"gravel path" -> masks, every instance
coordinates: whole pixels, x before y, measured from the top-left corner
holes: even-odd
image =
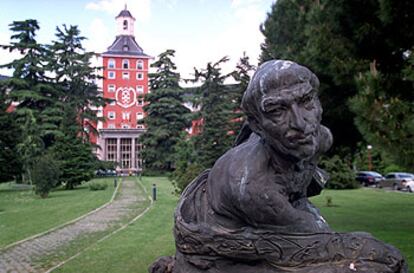
[[[0,273],[25,273],[46,272],[39,261],[43,258],[55,255],[64,255],[63,248],[68,246],[77,239],[81,239],[81,236],[90,235],[97,232],[101,232],[119,226],[127,220],[131,219],[136,216],[142,211],[138,209],[139,204],[145,200],[144,194],[135,181],[125,179],[122,183],[118,194],[114,201],[107,206],[73,223],[39,237],[18,244],[0,252]],[[61,261],[53,261],[49,268]],[[76,250],[81,251],[82,249]]]

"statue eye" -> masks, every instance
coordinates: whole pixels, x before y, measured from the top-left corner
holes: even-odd
[[[301,104],[305,106],[308,110],[309,109],[313,108],[313,98],[315,98],[311,95],[308,95],[304,97],[301,100]]]
[[[270,110],[269,112],[272,116],[279,117],[283,115],[285,113],[286,109],[285,107],[281,106],[277,107],[276,107]]]

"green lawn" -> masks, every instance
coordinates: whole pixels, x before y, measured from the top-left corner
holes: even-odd
[[[113,178],[107,179],[100,179],[109,185],[106,190],[96,191],[90,191],[86,183],[72,191],[59,189],[52,192],[47,199],[41,199],[30,190],[18,190],[10,184],[0,184],[0,248],[4,247],[12,243],[42,232],[76,218],[100,206],[109,201],[114,191],[113,182]]]
[[[319,196],[312,199],[313,203],[320,208],[322,214],[333,229],[337,231],[365,231],[370,233],[379,239],[395,246],[400,249],[407,259],[412,271],[414,270],[414,194],[407,193],[386,191],[378,189],[371,189],[364,188],[356,190],[346,190],[338,191],[326,190]],[[326,197],[331,195],[334,207],[326,207]]]
[[[85,272],[105,272],[118,273],[129,272],[146,273],[149,265],[159,256],[174,254],[174,242],[172,233],[173,221],[173,214],[178,198],[172,194],[173,188],[166,178],[152,178],[144,177],[143,182],[149,191],[153,183],[157,183],[158,191],[158,199],[151,210],[131,226],[123,231],[98,244],[54,272],[79,272],[80,267]],[[338,231],[368,231],[378,238],[394,245],[403,251],[410,265],[414,268],[414,195],[388,192],[372,189],[360,189],[358,190],[332,191],[324,191],[322,195],[312,199],[314,203],[321,208],[322,213],[334,229]],[[333,207],[326,207],[326,196],[331,196],[333,201]]]
[[[171,183],[165,178],[153,178],[143,177],[143,183],[150,195],[152,184],[157,184],[157,200],[152,208],[141,218],[126,229],[118,233],[106,240],[94,246],[81,255],[53,272],[79,272],[80,268],[85,272],[109,272],[114,273],[118,272],[123,273],[128,272],[145,273],[149,264],[153,262],[156,257],[166,255],[172,255],[175,251],[172,233],[173,221],[173,214],[178,198],[172,194],[173,189]]]

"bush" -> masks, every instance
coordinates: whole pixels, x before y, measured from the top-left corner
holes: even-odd
[[[31,175],[34,186],[35,193],[39,195],[42,198],[47,198],[50,191],[58,184],[59,180],[60,172],[59,167],[54,157],[49,154],[46,154],[41,156],[36,159],[31,172]]]
[[[355,175],[353,171],[349,165],[337,155],[335,155],[329,159],[323,159],[320,164],[322,168],[326,170],[330,176],[329,182],[328,180],[326,187],[332,189],[354,189],[360,187],[359,183],[355,179]]]
[[[191,182],[202,172],[205,168],[195,163],[191,163],[193,164],[186,165],[182,165],[178,167],[177,168],[170,177],[170,181],[171,179],[175,188],[175,192],[177,193],[181,193],[187,186]]]
[[[108,186],[108,184],[103,182],[91,182],[88,184],[89,190],[94,191],[101,190],[105,190]]]

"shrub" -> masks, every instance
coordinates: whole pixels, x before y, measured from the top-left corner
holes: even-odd
[[[195,163],[191,163],[193,164],[183,165],[179,166],[170,177],[170,178],[173,182],[173,184],[175,188],[175,192],[177,193],[181,193],[187,186],[191,182],[205,169],[201,166]]]
[[[104,190],[108,187],[107,183],[101,182],[91,182],[88,184],[89,190],[94,191],[100,190]]]
[[[335,155],[329,159],[323,159],[320,164],[322,168],[326,170],[330,176],[329,182],[328,180],[326,187],[332,189],[354,189],[360,187],[359,183],[355,179],[355,175],[353,171],[349,165],[337,155]]]
[[[50,191],[58,184],[59,180],[60,172],[59,167],[54,157],[49,154],[44,154],[36,159],[33,165],[31,173],[32,180],[34,185],[34,189],[36,194],[40,195],[41,198],[47,198]]]

